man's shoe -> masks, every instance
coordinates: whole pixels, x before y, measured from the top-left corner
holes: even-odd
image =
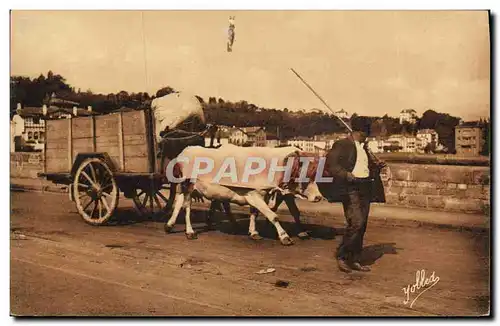
[[[370,267],[366,265],[362,265],[358,262],[355,262],[351,264],[350,267],[354,270],[366,272],[372,271]]]
[[[345,260],[341,259],[337,259],[337,262],[339,270],[346,273],[351,273],[352,271],[351,267],[349,266]]]

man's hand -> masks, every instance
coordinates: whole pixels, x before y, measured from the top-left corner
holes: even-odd
[[[346,178],[347,182],[353,182],[357,179],[356,178],[351,172],[347,172]]]
[[[387,166],[387,163],[383,161],[378,161],[376,164],[377,169],[381,170]]]

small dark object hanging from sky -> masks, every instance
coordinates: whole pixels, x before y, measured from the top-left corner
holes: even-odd
[[[235,20],[235,16],[230,16],[229,19],[228,37],[227,48],[227,52],[232,52],[232,47],[234,42],[235,36],[235,30],[234,32],[235,27],[234,20]]]

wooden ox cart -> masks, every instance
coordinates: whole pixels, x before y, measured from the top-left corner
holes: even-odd
[[[157,158],[158,147],[151,110],[135,110],[137,111],[120,112],[103,115],[57,120],[47,120],[45,129],[46,139],[44,172],[39,175],[55,183],[68,185],[70,199],[75,202],[78,212],[87,223],[94,225],[102,225],[109,221],[118,205],[120,191],[127,198],[131,198],[135,209],[139,215],[165,214],[172,207],[176,191],[170,191],[170,186],[161,168],[161,159]]]

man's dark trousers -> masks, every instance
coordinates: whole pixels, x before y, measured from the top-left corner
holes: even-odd
[[[363,239],[367,226],[371,197],[371,183],[365,179],[359,179],[347,185],[347,192],[343,197],[342,201],[347,224],[347,226],[344,233],[342,242],[338,248],[337,253],[337,258],[353,262],[359,262],[360,257],[363,245]]]

